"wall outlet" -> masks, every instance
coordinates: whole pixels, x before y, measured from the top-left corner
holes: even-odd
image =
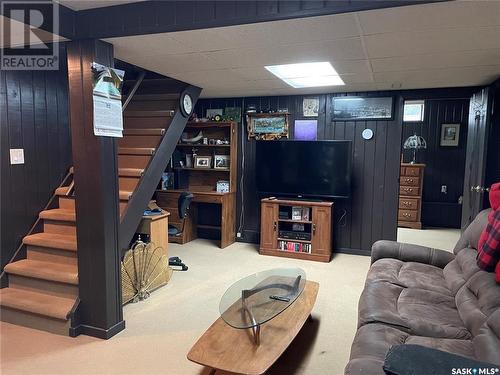
[[[442,185],[441,188],[441,193],[447,194],[447,185]]]
[[[20,164],[24,164],[24,149],[10,149],[10,163],[11,165]]]
[[[238,237],[236,238],[241,238],[242,237],[242,233],[241,232],[237,232],[236,236]]]

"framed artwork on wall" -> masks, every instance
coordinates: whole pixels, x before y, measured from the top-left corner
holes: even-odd
[[[317,140],[317,120],[315,119],[313,120],[295,120],[294,127],[294,140]]]
[[[306,117],[317,117],[319,113],[319,98],[315,97],[313,98],[303,98],[303,116]]]
[[[393,97],[334,97],[332,101],[332,119],[337,121],[358,120],[388,120],[393,118]]]
[[[272,140],[284,138],[288,138],[288,113],[249,113],[247,116],[247,123],[248,139],[254,138],[257,140]]]
[[[450,147],[457,147],[459,144],[460,124],[441,124],[441,133],[440,146]]]

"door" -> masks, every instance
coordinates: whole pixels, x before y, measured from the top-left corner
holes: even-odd
[[[487,150],[490,116],[491,99],[489,89],[485,88],[472,96],[470,103],[469,114],[466,157],[463,193],[462,219],[461,226],[463,231],[483,208],[483,197],[485,190],[485,177]]]
[[[273,203],[267,203],[265,202],[261,204],[261,222],[260,245],[261,249],[277,249],[277,229],[278,205]]]
[[[312,209],[312,219],[313,223],[312,234],[312,243],[311,245],[313,254],[331,254],[331,207],[320,207],[314,206]]]

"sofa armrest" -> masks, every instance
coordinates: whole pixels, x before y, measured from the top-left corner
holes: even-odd
[[[452,260],[454,259],[454,254],[450,252],[438,249],[431,248],[418,245],[395,242],[396,241],[379,240],[373,244],[371,254],[371,263],[383,258],[391,258],[398,259],[402,261],[423,263],[443,268]]]
[[[494,364],[482,362],[455,354],[431,348],[418,345],[403,344],[391,347],[386,356],[383,367],[386,374],[393,375],[415,375],[428,374],[439,375],[462,374],[468,373],[475,374],[494,374],[499,367]],[[467,373],[465,369],[469,369]]]

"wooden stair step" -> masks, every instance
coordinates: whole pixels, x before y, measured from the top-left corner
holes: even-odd
[[[64,187],[60,187],[55,190],[55,195],[60,196],[65,196],[69,188],[69,186],[62,186]]]
[[[78,269],[76,265],[56,263],[27,259],[23,259],[6,265],[4,269],[7,273],[26,277],[76,285],[78,285]]]
[[[130,191],[121,191],[120,189],[119,194],[119,199],[122,200],[129,200],[132,194],[132,192]]]
[[[155,148],[134,148],[120,147],[118,153],[120,155],[153,155],[155,151]]]
[[[142,175],[144,171],[144,169],[134,168],[119,168],[118,171],[119,177],[136,177],[140,178]]]
[[[43,232],[25,236],[23,239],[23,244],[28,245],[49,248],[53,248],[62,250],[66,250],[76,252],[77,250],[77,241],[76,236],[72,235],[67,235],[52,233],[47,233]]]
[[[40,212],[39,217],[42,219],[58,221],[64,221],[75,222],[76,220],[76,215],[75,211],[66,209],[52,209],[48,210],[45,210]]]
[[[5,288],[0,290],[0,305],[6,307],[31,313],[49,317],[54,319],[67,320],[72,309],[75,303],[75,299],[69,298],[65,298],[27,290],[15,288]]]
[[[155,135],[160,136],[164,134],[166,130],[163,128],[155,128],[137,129],[133,128],[135,129],[124,129],[123,131],[123,135],[126,136],[132,136],[130,135],[140,136],[144,135],[145,136],[150,136]]]

